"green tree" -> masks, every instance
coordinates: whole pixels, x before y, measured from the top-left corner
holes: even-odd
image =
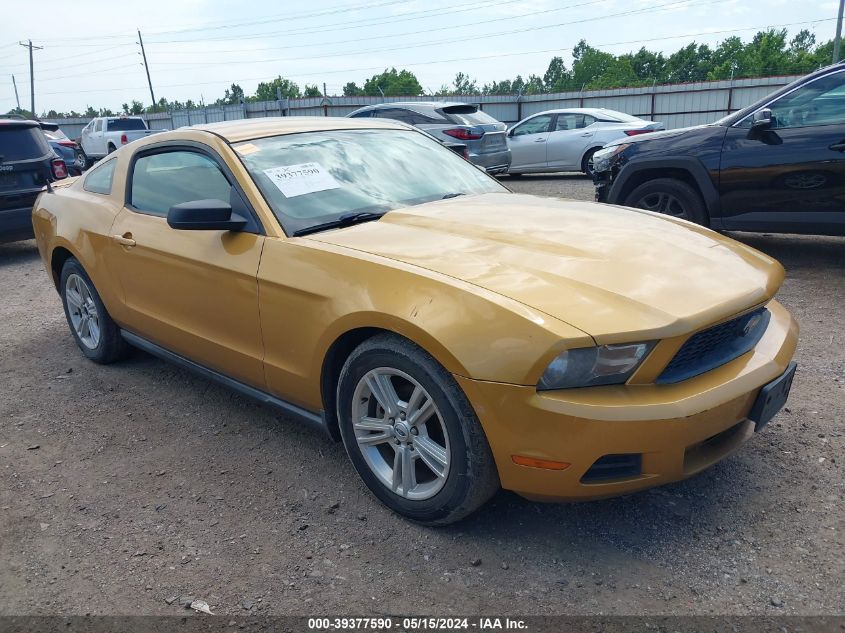
[[[304,89],[303,96],[306,97],[319,97],[324,95],[317,85],[310,85],[306,84]]]
[[[568,90],[570,86],[570,76],[568,71],[562,58],[558,56],[554,56],[551,61],[543,77],[543,82],[547,90],[551,92],[562,92]]]
[[[709,71],[712,66],[712,50],[705,44],[699,45],[693,42],[670,55],[666,64],[666,81],[674,83],[699,82],[707,80]]]
[[[397,71],[394,67],[389,70],[386,69],[383,73],[373,76],[365,82],[363,89],[365,95],[376,96],[399,96],[414,96],[423,94],[423,89],[416,77],[413,73],[407,70]]]
[[[456,95],[471,95],[478,94],[478,89],[476,81],[472,79],[467,75],[461,72],[458,72],[455,77],[453,84],[454,88],[452,93]]]
[[[343,87],[343,96],[360,96],[364,95],[363,89],[358,86],[355,82],[347,82]]]
[[[277,100],[279,91],[281,93],[281,97],[290,99],[297,98],[301,95],[299,86],[295,83],[280,76],[269,82],[260,82],[257,87],[253,100],[258,101],[272,101]]]
[[[244,92],[242,88],[239,84],[233,83],[230,88],[226,88],[223,99],[217,99],[215,103],[218,105],[237,104],[243,102],[245,99]]]

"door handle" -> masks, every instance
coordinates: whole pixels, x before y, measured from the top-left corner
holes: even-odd
[[[136,241],[131,238],[131,233],[127,233],[123,235],[112,235],[111,237],[114,241],[123,246],[130,247],[136,246]]]
[[[830,150],[842,152],[845,151],[845,140],[844,140],[837,143],[835,143],[829,146]]]
[[[588,133],[583,133],[579,136],[586,137],[590,137],[594,134],[590,132],[586,132]]]
[[[544,138],[540,138],[538,139],[537,139],[533,142],[538,143],[544,142],[547,140]]]

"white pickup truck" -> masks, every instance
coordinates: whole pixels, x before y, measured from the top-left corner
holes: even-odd
[[[147,124],[141,117],[120,116],[100,117],[92,119],[83,129],[81,133],[81,145],[84,152],[89,161],[100,159],[126,144],[137,139],[162,131],[163,130],[149,130]]]

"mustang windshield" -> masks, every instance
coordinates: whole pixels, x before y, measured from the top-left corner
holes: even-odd
[[[469,195],[507,191],[502,185],[461,158],[454,152],[421,133],[409,130],[365,129],[301,133],[264,138],[235,144],[235,148],[288,235],[321,224],[327,224],[349,214],[366,213],[380,214],[391,210],[441,199],[458,194]]]

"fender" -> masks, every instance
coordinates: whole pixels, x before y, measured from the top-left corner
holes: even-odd
[[[622,205],[621,193],[626,190],[626,183],[635,175],[645,170],[683,170],[690,174],[695,181],[702,195],[711,223],[712,228],[719,228],[721,223],[719,193],[705,165],[699,159],[688,156],[665,156],[654,159],[637,159],[624,165],[614,179],[608,193],[608,203]]]

